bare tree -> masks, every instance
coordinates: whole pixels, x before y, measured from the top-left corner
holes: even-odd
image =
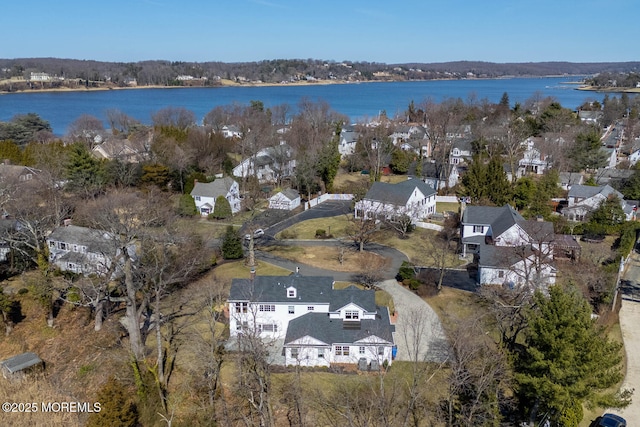
[[[455,130],[461,123],[460,117],[462,112],[461,100],[448,99],[438,104],[431,100],[425,101],[424,108],[429,139],[430,147],[430,157],[434,160],[437,178],[437,183],[443,180],[447,183],[446,177],[448,177],[450,172],[449,156],[451,151],[452,139],[449,134]],[[436,185],[436,190],[440,189]]]
[[[363,216],[358,217],[347,215],[349,223],[347,226],[345,231],[348,237],[353,240],[354,243],[360,252],[364,252],[364,246],[372,240],[375,232],[379,229],[375,219],[361,217]]]
[[[204,319],[207,328],[192,328],[189,337],[189,342],[193,344],[196,354],[193,363],[189,365],[192,382],[198,390],[203,390],[205,398],[202,404],[204,411],[204,417],[207,421],[230,425],[226,398],[222,391],[221,376],[222,367],[227,360],[227,354],[224,346],[226,342],[224,330],[224,309],[226,297],[223,293],[223,288],[214,275],[209,282],[195,288],[196,295],[191,295],[193,299],[205,301],[201,308],[200,313]]]
[[[191,111],[181,107],[165,107],[152,115],[152,119],[154,127],[167,128],[174,128],[183,131],[192,126],[195,125],[195,114]]]
[[[115,135],[120,134],[129,135],[134,129],[140,125],[138,121],[119,110],[115,109],[109,109],[106,113],[108,122],[113,134]]]
[[[452,356],[449,361],[448,391],[443,403],[443,420],[449,426],[490,425],[500,419],[499,409],[502,402],[503,391],[509,383],[509,372],[507,360],[487,335],[481,317],[474,316],[466,319],[457,319],[449,324],[457,326],[450,328],[448,333]]]
[[[95,116],[84,114],[79,117],[68,126],[67,137],[73,142],[80,142],[86,145],[89,150],[93,149],[95,145],[99,143],[100,139],[104,136],[105,132],[103,122]]]
[[[142,360],[144,356],[144,350],[143,339],[140,326],[143,312],[147,312],[148,294],[141,298],[144,283],[136,275],[135,265],[139,259],[139,253],[134,249],[151,227],[163,226],[166,219],[166,206],[155,192],[142,193],[122,191],[114,191],[92,203],[84,205],[81,210],[76,213],[78,217],[91,227],[108,232],[113,237],[112,263],[118,266],[121,272],[118,284],[124,297],[126,306],[125,315],[125,326],[129,335],[129,342],[131,351],[136,360]]]
[[[441,290],[446,269],[451,265],[451,260],[455,253],[456,248],[452,246],[458,236],[459,224],[459,216],[456,214],[450,216],[446,219],[442,230],[436,233],[435,238],[432,240],[433,250],[429,252],[428,256],[432,261],[434,266],[438,272],[436,286],[439,292]]]

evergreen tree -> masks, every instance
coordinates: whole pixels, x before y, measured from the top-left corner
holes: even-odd
[[[524,176],[517,181],[516,182],[514,190],[514,202],[517,209],[522,210],[528,208],[532,201],[534,197],[537,187],[535,183],[532,178],[528,176]]]
[[[478,154],[473,156],[473,158],[466,173],[462,177],[461,181],[464,188],[464,195],[469,197],[476,203],[486,199],[486,188],[485,184],[487,180],[486,173],[487,171],[482,156]]]
[[[412,161],[410,153],[404,150],[400,149],[396,149],[392,152],[390,166],[393,172],[397,174],[406,174]]]
[[[0,141],[0,162],[7,160],[12,164],[18,165],[23,164],[23,157],[22,152],[19,146],[15,142],[8,140]]]
[[[92,197],[98,194],[104,188],[105,182],[105,172],[103,163],[93,157],[83,144],[77,143],[72,146],[66,170],[68,179],[67,188],[72,191],[87,197]]]
[[[464,195],[471,197],[474,202],[482,204],[488,203],[500,206],[510,202],[512,198],[511,187],[502,166],[501,157],[498,155],[493,156],[487,164],[481,155],[475,155],[468,170],[462,177],[462,183],[464,187]]]
[[[100,390],[95,400],[101,404],[101,411],[92,413],[88,419],[87,427],[132,427],[138,425],[138,414],[136,406],[127,393],[124,386],[114,377],[110,377]]]
[[[184,194],[180,196],[178,209],[179,215],[184,216],[192,216],[196,215],[198,211],[193,198],[190,194]]]
[[[224,219],[228,218],[232,216],[232,210],[229,202],[225,197],[221,195],[216,198],[214,209],[212,214],[211,214],[213,218],[218,219]]]
[[[242,258],[244,254],[243,251],[241,237],[237,231],[231,225],[227,227],[225,234],[223,238],[221,249],[222,253],[222,257],[225,259],[238,259]]]
[[[157,164],[152,164],[143,166],[142,171],[141,182],[145,184],[150,184],[155,185],[162,189],[166,189],[167,185],[170,180],[170,171],[168,167],[164,165],[156,163]]]
[[[580,133],[576,136],[575,143],[568,154],[568,156],[571,161],[572,171],[579,171],[589,169],[597,169],[606,165],[607,154],[601,150],[601,145],[599,132],[595,127],[588,131]]]
[[[591,308],[580,292],[574,287],[551,286],[548,297],[538,290],[535,295],[533,307],[527,315],[529,327],[522,350],[516,355],[515,366],[518,398],[524,410],[533,421],[539,413],[548,413],[554,422],[566,415],[565,411],[574,409],[575,404],[587,403],[602,407],[625,407],[629,402],[628,393],[615,393],[607,390],[624,378],[621,367],[622,356],[620,344],[608,340],[603,329],[596,325]]]
[[[337,123],[334,135],[328,144],[324,145],[319,154],[317,161],[317,172],[324,184],[327,191],[332,191],[333,182],[337,174],[339,168],[341,157],[339,150],[339,141],[341,133],[341,125]]]
[[[498,154],[491,157],[487,167],[486,175],[487,179],[487,194],[492,203],[498,206],[502,206],[510,202],[512,198],[511,186],[508,180],[502,164],[502,158]]]

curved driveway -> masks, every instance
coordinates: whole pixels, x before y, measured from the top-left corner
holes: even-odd
[[[367,249],[392,260],[387,269],[381,271],[385,280],[378,283],[379,287],[387,292],[392,296],[397,314],[395,340],[398,350],[396,360],[409,361],[433,361],[440,362],[446,359],[448,353],[445,333],[439,318],[433,309],[417,295],[400,285],[394,278],[402,262],[408,258],[396,249],[376,244],[369,244]],[[265,236],[272,238],[279,232],[298,222],[310,219],[334,216],[346,213],[349,205],[342,202],[326,202],[320,205],[281,222],[265,230]],[[258,249],[256,253],[256,258],[294,272],[298,267],[301,274],[308,275],[330,276],[339,281],[354,281],[354,273],[338,272],[319,268],[295,262],[271,255]],[[280,244],[293,244],[301,246],[326,245],[344,246],[344,242],[336,240],[314,241],[299,241],[281,241]]]

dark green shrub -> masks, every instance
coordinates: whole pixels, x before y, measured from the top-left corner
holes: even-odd
[[[227,227],[225,234],[223,238],[221,247],[222,255],[223,259],[241,259],[244,255],[241,237],[238,232],[231,225]]]
[[[218,196],[216,200],[213,212],[211,215],[216,219],[226,219],[232,217],[232,210],[229,201],[223,196]]]
[[[326,230],[322,229],[317,229],[315,232],[315,237],[317,238],[321,238],[323,239],[327,237],[327,235]]]
[[[409,279],[415,278],[415,272],[413,264],[410,263],[406,261],[403,261],[402,265],[400,267],[397,275],[396,276],[396,280],[401,281],[399,282],[404,282],[404,280]]]

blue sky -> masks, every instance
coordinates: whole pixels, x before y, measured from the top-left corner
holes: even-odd
[[[513,62],[567,61],[574,62],[619,62],[640,60],[640,26],[637,21],[640,14],[640,3],[636,0],[486,0],[403,0],[389,1],[367,0],[330,0],[309,2],[297,0],[113,0],[102,2],[82,0],[31,0],[27,3],[8,1],[3,5],[0,20],[3,36],[0,58],[51,57],[126,62],[156,59],[203,62],[207,61],[238,62],[288,58],[365,61],[390,63],[468,61]]]

